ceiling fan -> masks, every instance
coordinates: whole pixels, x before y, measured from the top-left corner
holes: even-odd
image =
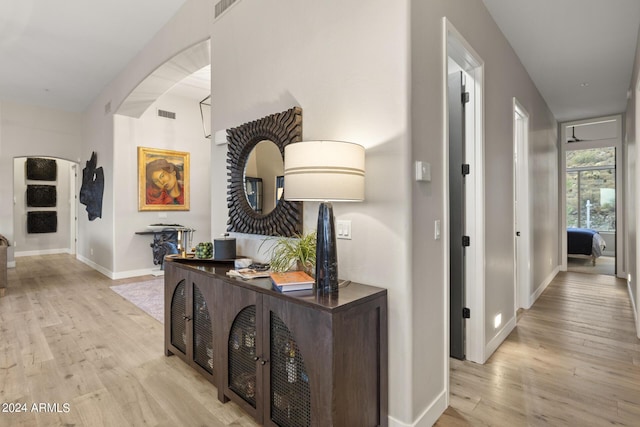
[[[566,142],[570,143],[575,142],[579,142],[583,140],[580,140],[582,139],[576,138],[575,133],[575,126],[572,126],[572,137]]]

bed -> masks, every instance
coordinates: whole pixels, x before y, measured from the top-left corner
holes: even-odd
[[[568,257],[579,258],[590,258],[594,267],[596,264],[596,259],[602,255],[606,245],[604,240],[597,231],[591,229],[579,228],[567,228],[567,253]]]

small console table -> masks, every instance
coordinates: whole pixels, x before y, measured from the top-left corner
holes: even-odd
[[[233,266],[228,263],[202,262],[175,258],[165,260],[165,355],[177,355],[216,386],[220,402],[232,400],[262,425],[286,427],[313,426],[388,426],[387,290],[353,282],[333,296],[320,296],[311,291],[280,293],[272,289],[270,279],[239,280],[225,275]]]
[[[154,229],[145,231],[135,232],[136,235],[153,235],[153,242],[149,245],[152,249],[153,261],[155,265],[160,265],[162,269],[165,255],[176,254],[185,255],[189,250],[192,240],[192,233],[196,230],[177,224],[166,224],[164,225],[157,225],[153,226]]]

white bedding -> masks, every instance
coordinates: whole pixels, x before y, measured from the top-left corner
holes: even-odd
[[[606,247],[605,241],[604,240],[601,236],[601,235],[597,233],[593,235],[592,244],[592,255],[596,257],[598,257],[602,256],[603,252],[603,251]]]

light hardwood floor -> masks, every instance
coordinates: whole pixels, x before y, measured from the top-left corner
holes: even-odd
[[[17,259],[17,268],[9,270],[9,282],[5,297],[0,298],[0,411],[0,426],[119,426],[213,426],[257,426],[254,422],[233,403],[220,404],[214,387],[176,357],[165,357],[163,351],[163,325],[108,288],[128,280],[112,281],[68,255],[48,255]],[[26,404],[27,412],[7,413],[2,410],[15,410],[9,403]],[[31,411],[34,403],[50,404],[43,412]],[[149,280],[150,276],[128,281]]]
[[[67,255],[18,258],[17,268],[9,270],[9,285],[5,297],[0,298],[0,404],[27,403],[27,413],[0,413],[0,426],[235,426],[257,426],[252,420],[232,403],[221,404],[217,401],[215,388],[180,360],[163,354],[163,325],[109,289],[114,284],[145,280],[151,277],[112,281]],[[451,360],[451,406],[439,420],[436,426],[592,426],[615,425],[640,426],[640,343],[636,336],[625,283],[612,277],[561,272],[530,310],[522,313],[516,329],[485,365]],[[49,403],[49,412],[32,412],[32,403]]]
[[[450,406],[435,426],[640,426],[640,342],[636,336],[633,314],[625,282],[612,276],[592,275],[580,273],[560,273],[531,308],[521,314],[516,328],[485,365],[451,360],[451,391]]]

